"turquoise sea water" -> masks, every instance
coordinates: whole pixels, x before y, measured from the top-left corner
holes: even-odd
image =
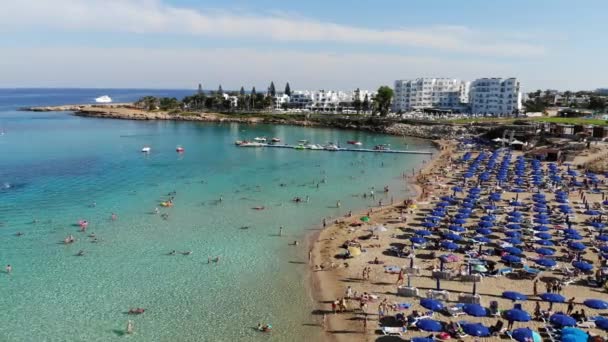
[[[63,90],[61,99],[32,90],[34,101],[0,92],[0,153],[0,265],[12,264],[12,274],[0,273],[0,341],[232,341],[239,340],[304,341],[318,338],[313,302],[307,290],[306,247],[288,245],[295,240],[303,241],[325,216],[334,216],[375,204],[358,196],[374,186],[378,192],[387,184],[396,198],[407,196],[400,174],[420,165],[429,156],[237,148],[232,143],[239,138],[278,137],[287,143],[303,139],[320,143],[359,140],[368,146],[388,142],[395,148],[432,149],[427,141],[375,135],[361,132],[283,126],[119,121],[76,117],[66,113],[35,113],[14,111],[18,105],[43,105],[49,102],[77,103],[83,95],[68,99],[70,90]],[[272,324],[275,330],[268,336],[253,329],[259,322]],[[176,191],[174,208],[161,208],[158,203]],[[136,335],[123,336],[128,318],[134,320]],[[91,222],[86,233],[79,232],[76,224],[81,218]],[[125,313],[131,307],[147,308],[144,315],[130,316]],[[294,196],[310,196],[310,203],[295,204],[291,201]],[[73,245],[64,245],[62,241],[70,233],[77,238]],[[156,206],[169,215],[167,221],[152,212]],[[190,255],[166,255],[170,250],[194,252]],[[153,148],[149,156],[138,152],[146,144]],[[182,155],[175,153],[175,145],[183,145],[187,151]],[[207,263],[208,257],[220,256],[220,263]],[[101,241],[93,244],[89,233],[94,232]],[[284,226],[284,237],[277,237],[279,226]],[[92,90],[89,98],[107,93]],[[251,210],[255,206],[265,206],[266,211]],[[109,219],[112,212],[118,215],[116,222]],[[76,256],[79,250],[85,250],[85,256]],[[334,208],[339,199],[342,208]]]

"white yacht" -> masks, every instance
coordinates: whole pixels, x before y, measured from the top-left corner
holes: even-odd
[[[149,146],[144,146],[141,150],[142,153],[150,153],[151,149]]]
[[[112,101],[112,100],[108,95],[104,95],[95,99],[95,102],[98,103],[111,103]]]

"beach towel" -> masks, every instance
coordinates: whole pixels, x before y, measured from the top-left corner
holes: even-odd
[[[406,310],[410,308],[411,306],[411,304],[409,303],[397,303],[399,304],[395,304],[396,311],[397,310]]]
[[[385,266],[384,268],[386,273],[388,273],[395,274],[400,272],[401,270],[401,268],[397,266],[392,266],[392,265],[390,266]]]

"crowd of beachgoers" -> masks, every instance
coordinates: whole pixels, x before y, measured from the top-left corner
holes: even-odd
[[[319,323],[330,340],[374,340],[385,334],[416,342],[455,339],[510,339],[520,341],[604,341],[608,327],[608,297],[605,286],[608,278],[608,229],[604,232],[608,210],[608,175],[589,172],[580,166],[584,161],[575,159],[574,163],[548,162],[525,158],[520,152],[469,142],[443,145],[440,155],[417,175],[419,197],[391,206],[374,208],[365,215],[355,215],[340,220],[320,233],[314,248],[313,264],[319,303]]]

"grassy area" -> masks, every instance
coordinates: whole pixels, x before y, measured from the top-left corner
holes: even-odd
[[[575,118],[550,117],[543,117],[539,118],[533,118],[528,120],[539,122],[545,122],[565,124],[578,125],[593,125],[604,126],[608,125],[608,121],[600,119]]]
[[[482,123],[490,123],[511,124],[516,121],[531,122],[543,122],[576,125],[589,125],[608,126],[608,121],[600,119],[576,118],[550,117],[539,117],[535,118],[467,118],[447,120],[445,122],[457,124]]]

